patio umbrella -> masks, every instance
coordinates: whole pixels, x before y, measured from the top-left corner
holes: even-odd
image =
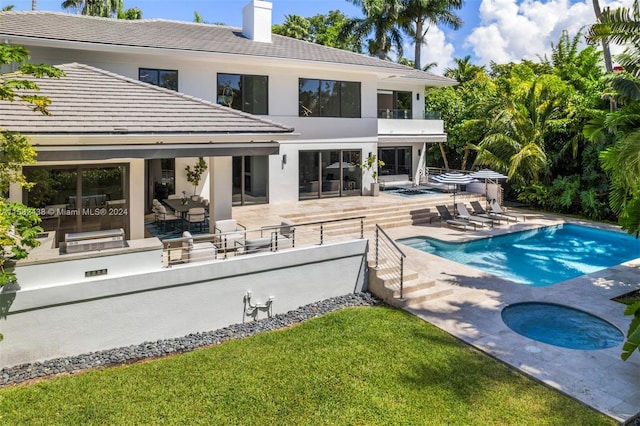
[[[432,179],[437,182],[445,184],[454,184],[453,200],[454,208],[455,210],[455,198],[457,186],[471,183],[477,180],[469,175],[457,172],[448,172],[439,175],[433,176],[432,175]]]
[[[497,172],[490,169],[484,169],[474,172],[468,175],[476,179],[483,179],[485,183],[485,197],[488,202],[488,180],[495,180],[506,179],[509,177]]]

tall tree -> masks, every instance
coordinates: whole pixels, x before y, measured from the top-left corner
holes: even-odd
[[[16,275],[4,268],[9,259],[16,260],[27,257],[27,247],[35,247],[38,243],[35,237],[37,231],[42,229],[36,226],[40,220],[33,210],[28,209],[19,203],[9,203],[1,196],[9,191],[9,184],[16,183],[28,189],[31,185],[22,174],[22,165],[35,162],[36,154],[28,139],[21,134],[0,129],[0,247],[4,247],[0,252],[0,287],[13,281]],[[29,56],[28,51],[20,46],[3,43],[0,46],[0,66],[17,64],[21,73],[4,74],[0,76],[0,100],[27,105],[33,110],[47,115],[50,99],[37,94],[38,86],[31,80],[21,78],[22,75],[32,75],[36,77],[60,77],[63,73],[54,67],[27,63]]]
[[[279,24],[273,25],[272,30],[273,33],[305,41],[311,41],[311,24],[307,18],[295,14],[291,15],[285,15],[285,20],[283,24]]]
[[[609,46],[609,42],[606,37],[601,40],[602,45],[606,71],[610,73],[613,71],[612,62],[612,58]],[[595,15],[598,22],[600,22],[602,15],[601,9],[600,7],[599,0],[592,0]]]
[[[496,115],[489,118],[491,124],[488,133],[475,148],[477,152],[475,165],[487,165],[508,173],[509,179],[519,184],[524,185],[539,181],[548,171],[549,167],[545,145],[545,139],[554,123],[559,116],[560,108],[559,98],[555,93],[561,90],[553,86],[562,84],[558,77],[548,76],[543,76],[535,79],[524,92],[524,87],[516,88],[508,101],[504,105],[501,100],[495,109]]]
[[[421,54],[422,48],[431,25],[445,25],[453,29],[459,29],[462,24],[461,18],[454,13],[454,10],[458,10],[462,8],[463,0],[401,0],[402,5],[400,13],[399,20],[406,32],[412,37],[415,44],[415,49],[414,60],[416,69],[422,69],[421,58]]]
[[[390,53],[394,48],[397,57],[402,57],[403,51],[403,39],[399,23],[399,15],[402,6],[399,0],[350,0],[356,5],[361,7],[364,18],[354,18],[345,24],[340,34],[340,39],[345,40],[350,37],[354,37],[361,40],[366,40],[366,44],[369,55],[377,57],[384,60],[390,58]],[[370,36],[371,34],[372,38],[366,38]]]
[[[594,140],[608,135],[614,139],[615,145],[601,154],[603,165],[611,174],[611,183],[610,204],[613,210],[619,214],[619,223],[629,232],[640,236],[640,2],[635,0],[631,8],[605,9],[599,21],[588,30],[588,38],[591,42],[606,39],[625,46],[624,52],[617,57],[624,70],[610,78],[610,85],[615,97],[622,107],[618,110],[605,115],[599,120],[595,120],[585,127],[585,135]]]
[[[444,75],[449,78],[455,79],[460,83],[462,83],[473,80],[480,73],[484,74],[485,70],[484,66],[480,66],[471,64],[471,57],[472,56],[468,55],[463,58],[455,58],[454,61],[456,64],[456,68],[446,68],[444,71]]]
[[[141,19],[142,15],[142,10],[136,7],[124,10],[124,0],[64,0],[60,6],[64,9],[72,10],[81,15],[123,19]]]

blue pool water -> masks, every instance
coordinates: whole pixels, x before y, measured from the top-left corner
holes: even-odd
[[[480,269],[490,274],[522,284],[536,286],[547,286],[606,268],[640,257],[640,241],[630,235],[571,224],[561,225],[514,233],[462,243],[451,243],[425,237],[402,238],[399,242],[422,251],[440,256],[456,262]]]
[[[517,333],[529,338],[545,343],[566,348],[583,350],[602,349],[618,346],[624,342],[624,335],[619,329],[605,320],[580,310],[556,304],[533,302],[527,302],[507,306],[502,312],[502,318],[506,325]]]
[[[406,197],[412,197],[417,196],[438,194],[442,194],[442,192],[421,188],[393,188],[389,189],[385,189],[384,192],[387,193],[401,196]]]

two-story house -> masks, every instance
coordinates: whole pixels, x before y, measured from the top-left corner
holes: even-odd
[[[230,218],[232,205],[287,202],[320,198],[368,195],[372,177],[357,166],[374,154],[386,163],[379,171],[381,178],[411,180],[421,166],[425,143],[446,141],[442,120],[424,118],[424,88],[454,85],[453,80],[367,56],[271,34],[271,2],[251,1],[243,10],[243,28],[154,19],[134,21],[98,18],[51,12],[0,12],[0,36],[4,42],[27,47],[34,63],[62,64],[68,75],[58,84],[42,80],[43,95],[53,98],[51,117],[36,117],[26,108],[19,117],[2,114],[0,127],[22,132],[31,138],[39,153],[38,165],[26,168],[25,173],[41,187],[33,193],[12,188],[10,198],[34,207],[59,206],[73,207],[75,200],[117,200],[127,213],[122,219],[129,239],[144,238],[143,214],[150,209],[152,199],[195,190],[186,179],[185,167],[204,157],[209,168],[196,193],[211,200],[211,218]],[[114,226],[111,220],[93,221],[79,208],[67,231],[84,231]],[[16,105],[4,105],[2,111],[16,111]]]

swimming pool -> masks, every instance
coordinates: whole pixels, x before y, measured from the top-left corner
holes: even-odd
[[[563,224],[554,226],[491,237],[463,243],[452,243],[425,237],[415,237],[398,240],[403,244],[460,263],[480,269],[490,274],[521,284],[536,286],[547,286],[600,270],[640,257],[640,241],[630,235],[571,224]]]
[[[436,190],[432,190],[424,188],[385,188],[383,192],[404,197],[412,197],[426,195],[442,194],[442,192]]]

